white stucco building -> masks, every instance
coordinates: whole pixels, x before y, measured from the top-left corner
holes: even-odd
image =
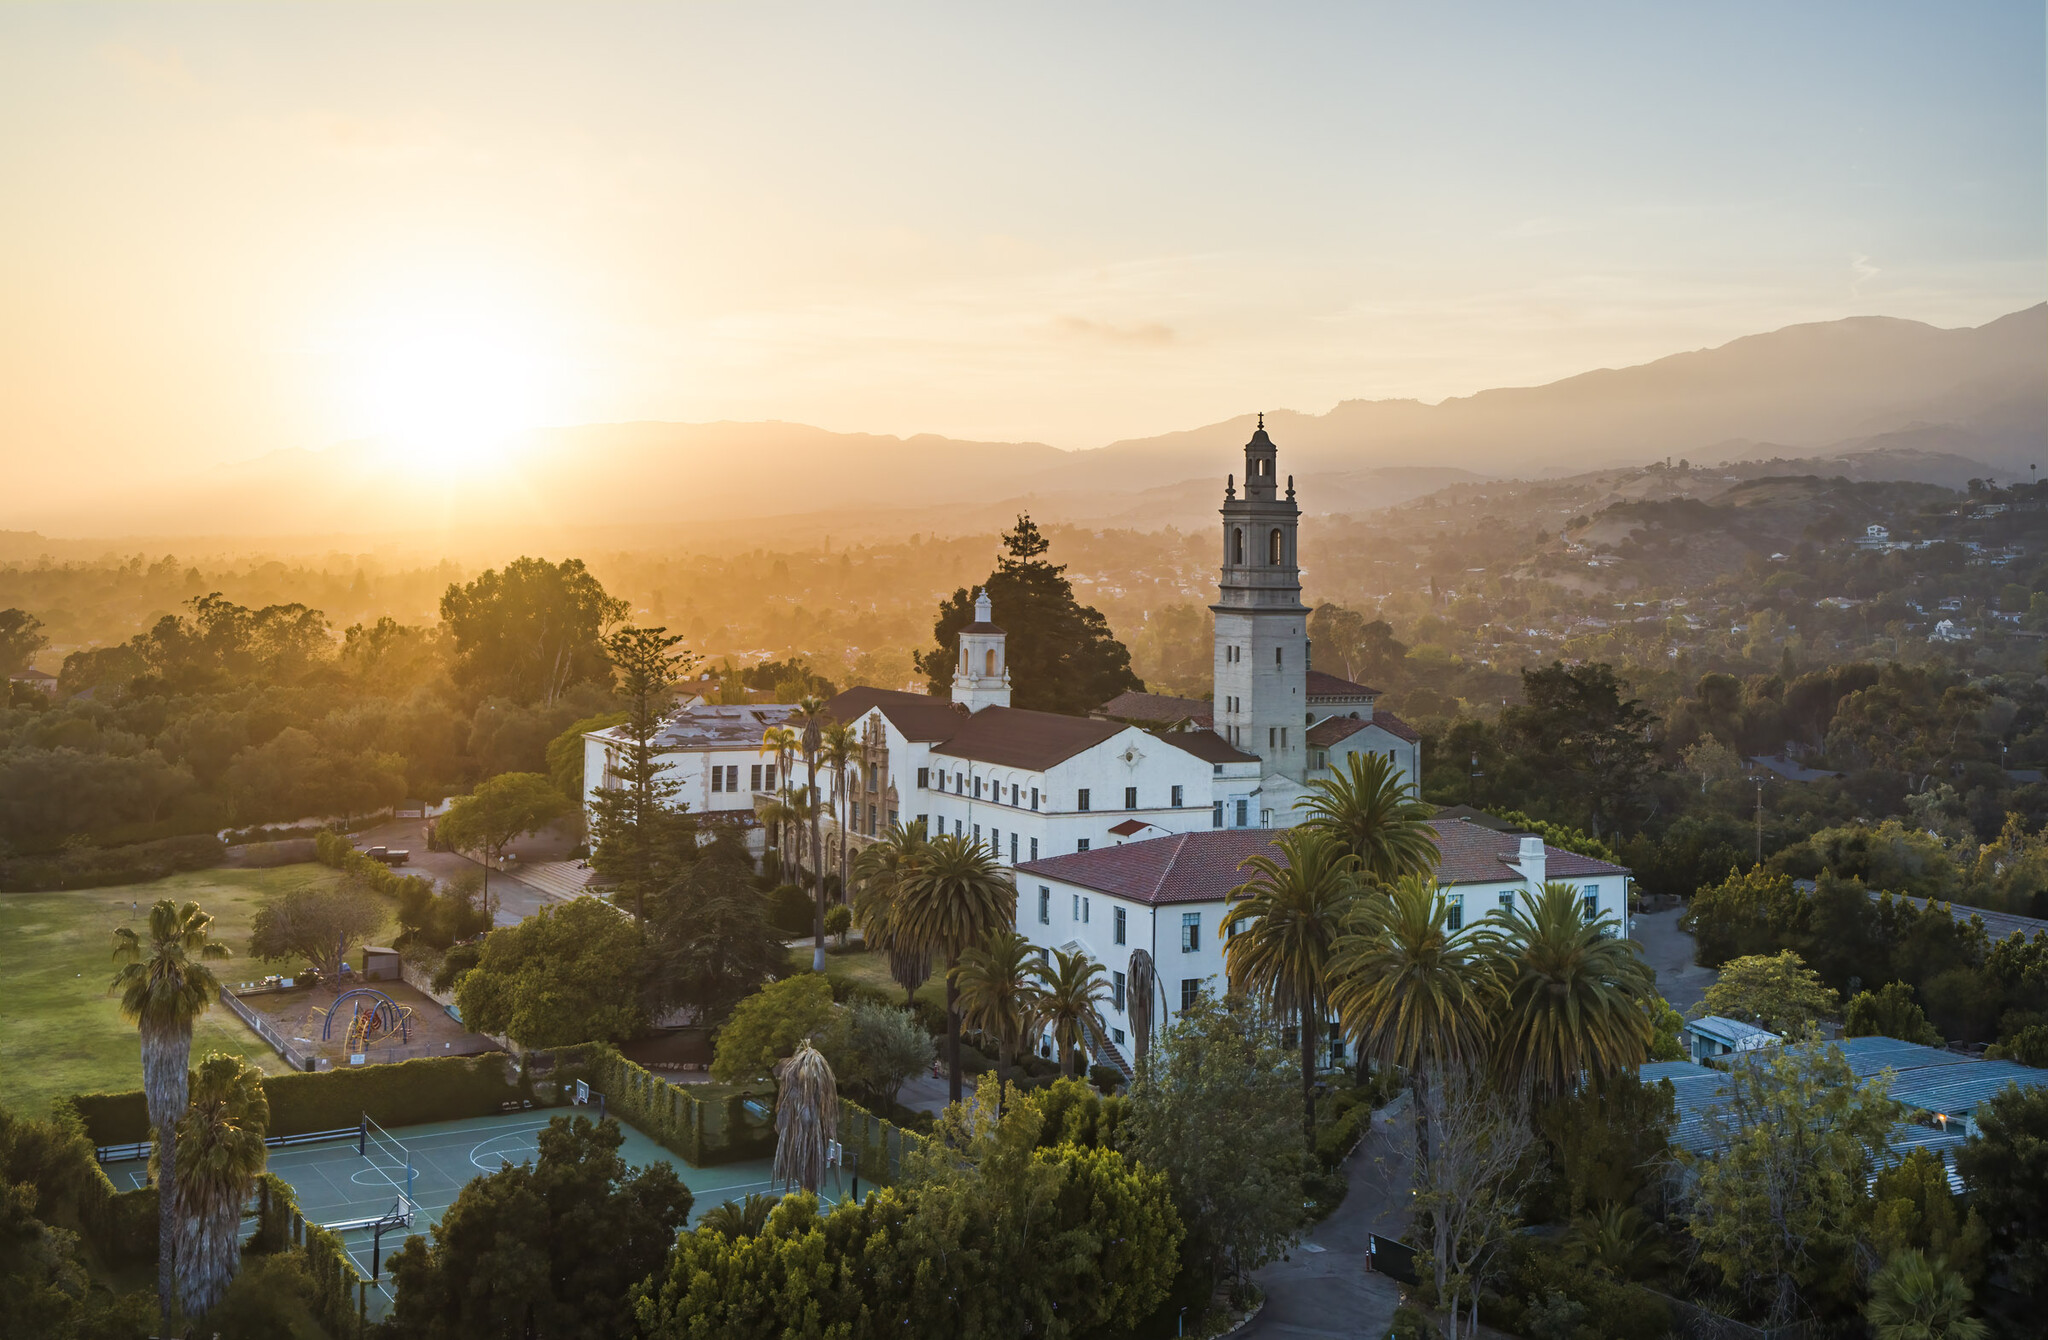
[[[1276,829],[1254,828],[1189,833],[1041,859],[1018,866],[1018,932],[1040,947],[1084,953],[1109,969],[1113,998],[1103,1017],[1110,1030],[1106,1047],[1093,1048],[1096,1059],[1128,1070],[1132,1061],[1131,984],[1139,975],[1133,959],[1140,950],[1148,955],[1158,984],[1152,1013],[1155,1036],[1203,990],[1222,995],[1226,982],[1222,921],[1229,908],[1228,893],[1247,880],[1239,865],[1253,854],[1279,855]],[[1535,835],[1503,832],[1461,819],[1430,821],[1440,853],[1439,887],[1452,906],[1453,927],[1469,929],[1550,880],[1576,885],[1587,920],[1610,918],[1617,933],[1628,926],[1628,870],[1549,845]],[[1344,1064],[1344,1043],[1327,1020],[1326,1064]]]

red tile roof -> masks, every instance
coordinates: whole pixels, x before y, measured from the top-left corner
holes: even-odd
[[[1377,726],[1391,734],[1406,741],[1419,743],[1421,739],[1420,733],[1407,723],[1390,712],[1376,708],[1371,724]]]
[[[1306,735],[1307,743],[1313,747],[1326,747],[1336,744],[1372,724],[1362,718],[1346,717],[1331,717],[1318,722],[1309,728]]]
[[[826,710],[836,720],[850,724],[878,706],[907,739],[919,742],[943,741],[957,731],[968,719],[964,709],[943,698],[903,691],[857,686],[838,694],[827,703]]]
[[[1207,700],[1126,690],[1098,709],[1101,715],[1142,724],[1159,724],[1176,725],[1184,721],[1193,721],[1204,727],[1213,726],[1213,704]]]
[[[1364,686],[1324,672],[1311,669],[1306,674],[1306,695],[1311,701],[1321,698],[1342,698],[1375,697],[1381,692],[1377,689]]]
[[[1149,828],[1159,828],[1162,833],[1168,831],[1158,825],[1140,819],[1132,818],[1111,827],[1107,832],[1122,837],[1128,837]]]
[[[1130,728],[1126,723],[1012,708],[990,707],[962,719],[951,734],[933,746],[933,753],[998,765],[1043,771]]]
[[[1150,732],[1157,738],[1209,763],[1258,762],[1258,756],[1243,751],[1230,744],[1213,730],[1190,731]]]
[[[1016,866],[1018,876],[1042,876],[1147,904],[1219,901],[1248,878],[1239,865],[1252,854],[1278,854],[1272,843],[1283,829],[1245,829],[1199,831],[1050,857]],[[1519,834],[1495,832],[1460,820],[1431,820],[1442,858],[1437,877],[1442,884],[1497,883],[1521,878],[1511,864],[1519,850]],[[1546,845],[1546,877],[1567,879],[1625,874],[1627,869]]]

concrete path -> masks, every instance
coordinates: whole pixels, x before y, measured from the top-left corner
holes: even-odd
[[[1253,1276],[1268,1296],[1263,1310],[1241,1334],[1247,1340],[1306,1340],[1310,1337],[1385,1337],[1399,1303],[1401,1286],[1390,1277],[1369,1273],[1365,1267],[1371,1233],[1398,1238],[1405,1232],[1409,1214],[1409,1167],[1412,1156],[1412,1132],[1405,1095],[1375,1114],[1371,1130],[1362,1138],[1344,1166],[1350,1189],[1343,1203],[1283,1260],[1265,1265]]]
[[[1678,927],[1683,908],[1660,912],[1634,914],[1634,937],[1643,947],[1645,959],[1656,973],[1659,990],[1673,1007],[1684,1013],[1703,998],[1706,990],[1718,977],[1718,971],[1695,965],[1693,958],[1695,938]]]

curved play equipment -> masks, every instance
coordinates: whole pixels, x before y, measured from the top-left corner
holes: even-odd
[[[331,1028],[344,1003],[353,1002],[352,1011],[347,1017],[346,1044],[351,1052],[360,1051],[371,1042],[388,1040],[395,1032],[402,1041],[409,1041],[409,1022],[412,1011],[376,988],[360,987],[342,993],[326,1012],[322,1030],[322,1041],[331,1040]]]

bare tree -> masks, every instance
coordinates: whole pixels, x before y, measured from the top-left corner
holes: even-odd
[[[1414,1094],[1430,1136],[1427,1154],[1416,1161],[1416,1220],[1433,1274],[1446,1340],[1478,1335],[1478,1299],[1515,1227],[1526,1175],[1524,1158],[1533,1143],[1525,1094],[1501,1090],[1489,1080],[1482,1063],[1449,1061],[1430,1064],[1429,1083],[1415,1085]]]

